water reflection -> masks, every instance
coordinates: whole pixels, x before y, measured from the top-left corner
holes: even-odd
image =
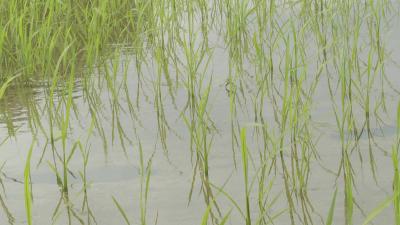
[[[15,136],[17,132],[30,132],[35,133],[35,130],[29,130],[31,129],[35,129],[35,125],[33,119],[37,119],[40,120],[44,114],[49,96],[48,91],[49,83],[45,81],[36,80],[38,81],[32,81],[28,84],[21,84],[10,86],[3,97],[0,101],[0,129],[3,135],[5,135],[4,130],[10,136]],[[66,82],[60,82],[57,86],[54,92],[54,101],[57,102],[64,98],[68,94],[66,91]],[[83,91],[82,82],[79,78],[74,81],[73,99],[80,99],[83,95]]]

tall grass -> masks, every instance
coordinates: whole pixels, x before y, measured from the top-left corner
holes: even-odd
[[[23,79],[25,80],[42,74],[46,77],[54,68],[55,62],[65,47],[70,44],[70,40],[74,41],[73,48],[77,50],[80,58],[90,65],[96,62],[97,58],[101,56],[100,52],[104,52],[105,48],[108,44],[115,43],[115,39],[119,39],[122,44],[129,40],[132,41],[136,34],[132,32],[136,26],[133,19],[136,13],[133,7],[136,5],[129,1],[94,1],[83,3],[75,3],[68,1],[63,3],[52,0],[45,1],[9,1],[1,3],[2,14],[1,19],[1,31],[2,35],[1,42],[1,63],[2,69],[8,69],[2,74],[2,78],[9,75],[16,69],[22,69]],[[68,41],[68,34],[71,35]]]

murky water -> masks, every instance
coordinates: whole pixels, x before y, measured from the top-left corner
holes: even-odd
[[[152,170],[148,195],[147,224],[199,224],[207,206],[204,201],[200,178],[195,179],[192,199],[189,203],[195,158],[190,151],[190,134],[182,115],[188,99],[185,86],[181,84],[177,89],[174,100],[169,96],[167,83],[160,84],[162,91],[163,109],[168,126],[166,139],[167,149],[163,148],[160,138],[160,126],[157,120],[159,111],[155,107],[156,95],[152,86],[157,80],[157,64],[154,59],[141,71],[146,78],[140,77],[132,55],[123,54],[117,66],[116,76],[106,80],[104,68],[100,68],[84,79],[77,79],[74,84],[73,103],[67,147],[69,153],[78,140],[84,148],[76,148],[68,163],[68,176],[70,207],[85,225],[95,220],[98,224],[126,224],[112,198],[116,199],[134,224],[139,224],[141,208],[141,187],[143,177],[140,172],[139,147],[143,149],[145,165],[152,156]],[[52,149],[62,150],[61,142],[51,143],[48,105],[49,101],[48,82],[38,81],[29,86],[11,87],[0,102],[0,137],[2,142],[0,154],[2,190],[0,196],[4,204],[0,216],[0,224],[8,224],[7,211],[15,218],[14,224],[26,224],[24,201],[24,170],[28,151],[34,139],[31,173],[33,200],[33,220],[35,224],[68,224],[67,207],[62,203],[62,197],[53,166],[60,166],[58,157]],[[232,126],[228,78],[230,73],[228,49],[219,47],[214,49],[206,75],[206,84],[212,78],[207,108],[208,116],[213,122],[214,128],[210,127],[209,174],[211,183],[222,188],[244,211],[245,193],[239,143],[235,143],[237,152],[232,152]],[[336,176],[341,160],[341,144],[331,100],[327,87],[327,79],[323,76],[319,82],[313,97],[311,113],[312,140],[318,153],[318,160],[310,156],[310,176],[308,180],[308,196],[313,208],[312,215],[316,225],[326,218],[335,188],[339,188],[333,224],[344,224],[344,182],[341,176]],[[359,148],[352,152],[351,159],[355,177],[354,197],[356,205],[354,209],[354,224],[361,224],[366,214],[389,196],[392,191],[393,168],[390,154],[396,133],[395,115],[399,95],[384,83],[387,113],[379,112],[383,122],[371,121],[371,134],[374,138],[372,143],[366,131],[360,135]],[[238,104],[234,124],[248,125],[248,143],[251,154],[250,179],[254,183],[251,190],[252,210],[251,215],[256,218],[258,214],[257,201],[259,191],[258,180],[254,179],[261,165],[259,159],[263,146],[257,128],[252,100],[257,96],[251,62],[245,62],[244,66],[249,74],[243,78],[244,93],[249,95]],[[397,46],[400,35],[400,19],[391,21],[390,29],[384,34],[391,60],[386,65],[385,70],[391,85],[396,88],[400,87],[399,67],[395,64],[400,61],[400,51]],[[277,195],[277,200],[268,210],[272,216],[286,209],[285,213],[274,219],[274,224],[289,224],[282,171],[276,169],[268,179],[267,184],[271,183],[270,202]],[[223,215],[232,209],[229,224],[244,224],[243,218],[227,196],[216,189],[216,199]],[[59,83],[60,87],[53,97],[57,114],[63,115],[65,98],[64,88],[67,84]],[[392,208],[388,207],[378,217],[379,224],[393,224]],[[368,150],[372,144],[377,172],[377,182],[373,179],[369,162]],[[274,123],[274,108],[266,102],[264,113],[265,123]],[[224,46],[224,40],[216,33],[209,33],[210,45]],[[354,110],[356,116],[364,117],[361,107]],[[115,61],[111,61],[105,67],[112,71]],[[89,153],[88,162],[85,168],[83,155]],[[380,89],[374,89],[371,95],[378,96]],[[373,97],[371,106],[381,99]],[[55,138],[62,132],[55,128]],[[74,219],[72,224],[79,224],[79,219]],[[87,196],[82,189],[87,185]],[[290,153],[285,154],[285,158],[290,159]],[[85,170],[86,179],[81,178]]]

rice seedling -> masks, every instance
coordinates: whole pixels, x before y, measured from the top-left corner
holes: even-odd
[[[399,165],[398,158],[398,154],[400,146],[400,103],[398,104],[397,115],[397,135],[395,143],[392,150],[392,156],[394,172],[393,183],[393,205],[394,210],[395,224],[400,224],[400,187],[399,183],[400,181],[400,176],[398,166]]]
[[[120,149],[128,162],[134,148],[133,137],[137,137],[140,177],[139,212],[128,211],[114,196],[110,198],[126,224],[148,224],[153,206],[149,204],[150,180],[158,184],[157,173],[153,176],[152,171],[167,171],[163,163],[152,163],[161,148],[169,166],[190,168],[190,177],[185,190],[189,189],[186,208],[175,210],[184,212],[192,207],[206,208],[199,224],[230,224],[238,215],[245,225],[288,224],[358,224],[363,215],[365,224],[371,223],[393,202],[393,223],[400,224],[398,157],[399,133],[389,121],[393,103],[398,97],[395,63],[396,52],[386,44],[390,28],[396,19],[398,2],[385,0],[345,1],[323,0],[276,1],[258,0],[170,0],[129,0],[76,2],[51,0],[39,1],[11,0],[0,2],[0,134],[6,136],[0,147],[7,149],[29,136],[38,141],[34,148],[43,149],[37,163],[38,169],[45,161],[60,192],[48,222],[74,224],[101,224],[107,215],[97,215],[89,199],[98,198],[97,190],[90,189],[89,168],[101,154],[105,163],[120,153],[109,149]],[[389,153],[386,143],[391,138],[395,139],[391,154],[394,172],[392,197],[382,196],[382,203],[372,207],[363,197],[368,190],[358,189],[356,184],[364,181],[364,164],[370,167],[366,179],[371,178],[379,188],[388,189],[380,179],[385,168],[380,164]],[[25,163],[24,196],[28,224],[35,224],[32,202],[34,184],[30,178],[31,157],[39,151],[32,151],[33,143]],[[10,224],[21,219],[8,206],[7,196],[1,194],[0,203]],[[146,163],[147,143],[154,143],[154,152]],[[167,179],[184,179],[186,170],[179,175],[167,174]],[[339,198],[343,204],[343,216],[336,213]],[[335,190],[326,188],[321,183],[330,182],[334,179]],[[225,176],[229,177],[222,187],[215,184]],[[197,189],[201,193],[201,202],[193,195]],[[333,196],[328,200],[318,197],[317,191],[324,196]],[[0,181],[5,193],[9,183]],[[364,207],[374,210],[365,216]],[[235,190],[236,186],[244,189],[244,194]],[[177,186],[175,191],[182,192],[183,186]],[[131,221],[136,212],[139,221]],[[183,159],[185,148],[190,156]],[[19,158],[5,155],[6,160]],[[320,215],[324,211],[328,212],[326,218]],[[75,177],[75,171],[79,172],[80,180]],[[24,94],[19,90],[29,89]],[[7,171],[7,163],[2,170]]]
[[[139,224],[144,225],[148,224],[147,219],[147,215],[148,201],[150,186],[150,180],[152,172],[152,162],[154,154],[154,153],[150,156],[148,160],[146,166],[145,164],[143,152],[142,145],[139,140],[139,147],[138,145],[139,150],[140,182],[140,194],[139,199],[140,213],[139,211],[140,216],[140,220]],[[126,224],[130,225],[131,224],[127,213],[116,199],[112,196],[112,199],[119,212],[122,216]]]
[[[89,144],[90,136],[93,135],[94,126],[94,120],[92,120],[87,136],[85,145],[83,146],[81,142],[78,140],[73,146],[79,149],[83,159],[83,170],[79,172],[82,182],[82,188],[81,192],[83,192],[83,198],[81,210],[82,214],[86,210],[87,215],[86,224],[93,224],[91,223],[97,224],[94,214],[89,204],[89,199],[88,194],[90,185],[89,184],[87,178],[87,169],[89,162],[89,158],[91,149]],[[69,157],[68,161],[72,159],[70,158]],[[69,156],[72,157],[72,155]]]
[[[242,156],[242,162],[244,178],[245,189],[246,213],[246,225],[251,225],[251,221],[252,221],[250,213],[249,187],[248,172],[248,153],[246,141],[246,129],[242,127],[241,134]]]
[[[28,225],[32,225],[32,192],[30,178],[30,165],[33,148],[35,142],[33,141],[30,148],[28,152],[25,169],[24,174],[24,188],[25,200],[26,216]]]
[[[206,225],[208,224],[208,220],[210,212],[210,205],[206,210],[203,216],[202,220],[201,225]],[[228,221],[230,214],[230,212],[228,212],[222,219],[220,223],[218,223],[218,225],[222,225],[226,224],[227,220]]]
[[[338,189],[336,189],[333,196],[329,210],[328,217],[327,215],[326,223],[324,224],[328,225],[332,225],[333,223],[333,219],[336,202],[337,190]]]
[[[0,89],[0,99],[4,96],[5,92],[10,85],[13,80],[20,76],[20,75],[21,74],[17,75],[11,77],[5,81],[2,85]]]
[[[400,224],[399,201],[399,183],[400,181],[399,176],[400,176],[398,167],[399,163],[398,158],[398,152],[400,144],[400,107],[400,102],[397,108],[397,128],[396,139],[394,144],[392,148],[392,159],[394,172],[393,181],[393,195],[389,197],[381,203],[369,213],[365,220],[364,219],[363,225],[371,223],[378,215],[382,213],[382,211],[388,207],[393,203],[394,215],[394,224]]]

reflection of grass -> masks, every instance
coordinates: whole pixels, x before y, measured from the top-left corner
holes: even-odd
[[[33,146],[33,143],[29,151],[27,161],[25,168],[24,176],[25,178],[24,184],[25,192],[25,203],[27,219],[29,225],[33,224],[32,223],[31,208],[31,201],[30,180],[29,178],[30,174],[29,169],[30,171],[30,158]],[[6,204],[4,199],[3,198],[2,194],[0,194],[0,204],[8,220],[9,224],[13,224],[15,220],[12,214]],[[0,89],[0,100],[2,99],[7,89],[10,85],[12,81],[20,75],[16,75],[9,78],[3,83],[1,84]],[[2,179],[0,177],[0,184],[4,192],[4,184]],[[3,165],[0,170],[1,173],[1,170],[4,165]]]

